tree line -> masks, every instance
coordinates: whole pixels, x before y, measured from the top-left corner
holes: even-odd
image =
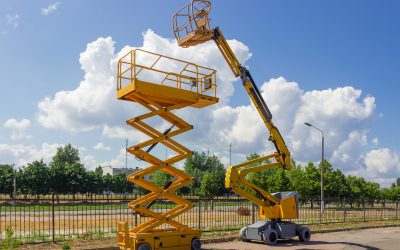
[[[69,144],[63,147],[59,147],[51,162],[47,164],[42,160],[32,162],[14,172],[12,165],[0,165],[0,193],[12,196],[13,192],[13,180],[15,175],[17,183],[17,193],[37,196],[51,194],[89,194],[132,193],[136,191],[139,195],[145,194],[146,190],[135,186],[127,180],[127,174],[121,173],[116,175],[104,174],[102,167],[98,166],[95,170],[87,170],[80,161],[78,149]],[[379,200],[400,200],[400,178],[388,188],[382,188],[376,183],[368,181],[361,177],[345,176],[340,169],[334,169],[330,162],[324,161],[324,189],[326,199],[341,199],[350,202],[373,202]],[[271,192],[288,191],[298,191],[302,201],[309,202],[318,202],[320,195],[320,167],[311,162],[303,166],[293,162],[293,168],[288,171],[278,168],[274,168],[250,174],[248,178],[251,182]],[[225,176],[225,166],[216,155],[208,155],[203,152],[196,152],[185,160],[183,168],[185,172],[194,177],[193,183],[178,190],[179,194],[206,197],[228,195],[232,193],[224,188]],[[149,176],[149,180],[157,185],[164,186],[174,178],[163,171],[158,171]],[[251,160],[261,157],[255,153],[248,156],[246,160]]]
[[[109,174],[103,174],[103,170],[100,165],[94,170],[87,170],[81,162],[79,155],[79,151],[70,144],[63,147],[59,147],[51,162],[47,164],[42,160],[32,162],[20,168],[14,174],[13,166],[7,165],[0,165],[0,193],[4,194],[13,195],[13,180],[15,174],[17,185],[17,194],[33,195],[37,196],[51,194],[75,194],[79,193],[84,194],[101,194],[114,192],[115,193],[124,193],[132,191],[132,185],[127,180],[127,175],[123,173],[118,174],[113,176]]]

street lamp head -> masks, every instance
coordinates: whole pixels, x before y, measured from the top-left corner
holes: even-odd
[[[305,122],[304,124],[310,127],[311,127],[313,126],[309,123]]]

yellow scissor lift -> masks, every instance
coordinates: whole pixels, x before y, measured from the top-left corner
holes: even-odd
[[[150,165],[144,169],[129,175],[128,180],[136,185],[147,189],[149,193],[129,203],[129,208],[148,220],[130,229],[127,222],[118,222],[118,238],[120,249],[141,250],[164,249],[162,250],[200,249],[200,231],[178,222],[177,217],[195,207],[192,203],[175,194],[178,189],[191,183],[193,178],[177,168],[172,165],[192,155],[191,151],[171,138],[194,128],[171,111],[187,107],[202,108],[217,103],[216,90],[216,71],[199,65],[139,49],[130,51],[118,61],[117,86],[117,99],[135,102],[146,108],[149,112],[128,120],[127,123],[151,138],[127,149],[132,154],[138,159],[148,162]],[[145,177],[158,170],[164,171],[173,177],[174,181],[163,187],[154,184]],[[177,153],[164,160],[149,152],[158,142]],[[166,212],[162,210],[152,210],[151,205],[158,199],[165,199],[178,204]],[[158,116],[165,122],[169,123],[171,127],[167,131],[162,132],[155,128],[162,124],[149,121]],[[149,122],[145,123],[146,118]]]

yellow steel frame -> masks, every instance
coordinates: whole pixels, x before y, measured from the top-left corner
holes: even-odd
[[[194,128],[171,111],[190,106],[199,108],[216,103],[219,99],[211,96],[204,96],[204,93],[211,90],[211,94],[216,94],[215,71],[197,65],[141,50],[133,50],[119,60],[118,66],[117,99],[136,102],[148,110],[149,112],[128,120],[127,124],[147,135],[150,139],[128,148],[128,152],[142,160],[148,162],[150,166],[128,176],[128,180],[138,186],[147,189],[149,193],[129,203],[129,207],[136,213],[149,219],[133,228],[129,229],[127,222],[118,222],[118,237],[120,249],[128,249],[137,250],[140,245],[147,243],[154,249],[176,250],[181,249],[191,249],[192,240],[200,237],[201,232],[179,222],[176,218],[194,207],[192,203],[174,193],[180,188],[191,183],[193,178],[188,175],[183,171],[175,168],[174,164],[192,155],[191,151],[171,138]],[[172,184],[167,187],[162,187],[154,184],[144,177],[158,170],[164,171],[175,178]],[[145,149],[156,143],[162,144],[177,154],[162,160]],[[161,198],[174,202],[176,206],[166,212],[158,213],[152,210],[147,205]],[[144,120],[158,117],[174,126],[175,129],[166,134],[157,130]],[[183,70],[177,68],[178,72],[172,72],[156,66],[162,58],[182,63]],[[138,63],[144,57],[138,57],[138,52],[155,56],[155,62],[151,61],[148,67]],[[164,77],[156,77],[147,81],[139,79],[146,69],[151,74],[159,73]],[[195,81],[197,89],[191,91],[182,89],[184,84],[193,84]],[[172,80],[172,86],[163,86],[167,78]],[[194,70],[190,70],[188,65],[190,65]],[[207,84],[207,89],[201,87]],[[130,81],[124,84],[124,80]]]
[[[234,53],[218,27],[211,29],[208,16],[211,10],[211,2],[207,0],[194,0],[178,11],[173,17],[173,30],[179,45],[183,47],[190,47],[213,39],[221,53],[236,77],[240,77],[245,88],[253,104],[254,104],[270,134],[269,140],[275,145],[276,152],[258,159],[233,166],[229,166],[226,173],[225,187],[248,199],[260,207],[260,217],[272,219],[294,219],[298,217],[297,208],[297,202],[295,197],[289,197],[282,199],[277,198],[265,190],[255,185],[247,180],[246,176],[250,173],[261,171],[273,167],[281,167],[286,170],[290,169],[292,164],[290,153],[278,129],[272,122],[272,115],[269,110],[250,74],[248,70],[240,64]],[[267,160],[272,163],[264,164],[262,162]],[[256,164],[262,164],[259,166],[253,167]]]

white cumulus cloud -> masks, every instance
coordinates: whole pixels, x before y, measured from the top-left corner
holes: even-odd
[[[34,145],[30,145],[16,144],[17,145],[0,144],[0,158],[2,161],[2,163],[10,163],[8,164],[14,163],[17,167],[23,166],[33,161],[42,159],[46,162],[49,163],[57,151],[58,147],[64,146],[60,144],[52,144],[44,143],[39,147]]]
[[[26,131],[29,126],[30,126],[31,122],[31,121],[27,119],[23,119],[20,121],[15,120],[17,119],[12,118],[7,120],[4,123],[4,127],[12,129],[11,139],[14,140],[25,139],[29,139],[33,137],[26,132]]]
[[[50,4],[45,8],[41,8],[41,12],[40,10],[41,15],[45,16],[49,15],[57,10],[57,9],[60,4],[60,2],[56,2],[51,4]]]
[[[6,17],[5,18],[7,25],[8,25],[14,28],[17,28],[19,25],[20,16],[17,14],[11,15],[13,14],[8,14],[4,16]]]
[[[84,78],[75,89],[59,91],[54,96],[44,98],[38,105],[37,121],[44,127],[72,132],[82,132],[97,129],[107,138],[122,139],[128,138],[131,144],[147,139],[143,134],[123,124],[127,120],[145,112],[146,111],[137,104],[115,100],[116,88],[116,64],[119,58],[134,48],[139,48],[204,65],[218,70],[218,90],[219,104],[202,109],[186,108],[175,112],[194,125],[194,129],[176,138],[193,150],[210,150],[219,154],[226,163],[229,144],[232,144],[232,151],[237,158],[255,152],[270,152],[274,150],[272,145],[268,140],[268,132],[253,105],[247,100],[238,107],[229,106],[229,100],[235,89],[233,83],[239,79],[235,78],[215,45],[211,42],[186,49],[180,48],[175,41],[160,36],[149,30],[143,34],[143,45],[135,47],[127,46],[115,54],[114,42],[111,37],[101,38],[88,44],[86,49],[80,56],[81,67],[84,72]],[[325,131],[326,149],[326,158],[347,173],[365,173],[365,177],[384,183],[389,182],[387,172],[377,171],[370,155],[376,154],[379,138],[368,139],[369,123],[375,114],[376,105],[375,98],[351,86],[346,86],[329,89],[305,91],[298,83],[277,77],[260,84],[260,90],[273,115],[273,121],[280,130],[295,160],[300,162],[319,161],[321,149],[321,134],[317,131],[305,126],[303,122],[309,122]],[[228,41],[241,62],[245,63],[252,56],[246,45],[236,40]],[[124,165],[125,149],[122,149],[114,160],[105,163],[113,165]],[[380,159],[388,162],[389,169],[395,169],[397,165],[381,152]],[[162,122],[155,122],[153,125],[162,130],[169,126]],[[395,157],[397,153],[390,151],[389,155]],[[170,65],[171,69],[176,69],[177,65]],[[236,91],[246,91],[239,87]],[[94,162],[89,156],[88,161]]]
[[[387,148],[378,148],[380,149],[375,149],[368,152],[365,157],[364,162],[365,160],[366,171],[368,175],[372,178],[381,178],[379,177],[394,178],[400,176],[400,158],[398,154],[394,152]]]
[[[47,128],[61,129],[66,131],[73,132],[88,131],[94,129],[103,127],[104,125],[113,126],[119,125],[125,120],[131,118],[140,113],[143,113],[143,109],[126,102],[118,101],[115,99],[116,89],[116,82],[115,78],[116,70],[116,63],[118,58],[130,51],[133,47],[126,46],[118,53],[114,55],[114,42],[110,36],[106,38],[100,38],[93,42],[88,44],[86,50],[80,56],[81,67],[85,73],[84,78],[76,89],[59,91],[52,97],[47,97],[39,102],[37,118],[40,124]],[[175,41],[160,37],[151,30],[149,30],[143,34],[143,45],[138,48],[168,55],[177,58],[193,62],[210,67],[218,69],[218,82],[221,83],[218,92],[220,97],[226,102],[233,93],[233,82],[235,79],[215,45],[211,43],[202,44],[196,48],[184,49],[178,46]],[[235,40],[230,41],[234,51],[238,54],[240,59],[243,61],[247,60],[251,55],[248,48],[242,43]]]
[[[115,85],[114,72],[111,65],[115,57],[113,43],[111,37],[98,39],[94,42],[88,44],[85,52],[81,53],[80,58],[81,67],[85,72],[84,78],[76,89],[71,91],[58,91],[53,98],[47,97],[38,104],[38,113],[37,118],[40,124],[47,128],[57,128],[71,132],[86,131],[103,126],[106,121],[112,121],[115,116],[119,111],[119,107],[115,106]]]
[[[93,149],[98,150],[105,151],[109,151],[112,149],[109,147],[104,145],[104,144],[100,142],[98,143],[94,146],[93,145]]]
[[[63,147],[66,145],[55,143],[51,144],[47,143],[42,143],[44,144],[38,146],[34,145],[16,144],[0,144],[0,164],[14,164],[18,167],[26,166],[27,164],[37,160],[42,160],[48,164],[51,162],[53,157],[56,153],[59,147]],[[80,158],[83,165],[88,169],[93,169],[100,165],[97,161],[96,157],[92,155],[86,154],[86,149],[82,147],[79,148]]]

